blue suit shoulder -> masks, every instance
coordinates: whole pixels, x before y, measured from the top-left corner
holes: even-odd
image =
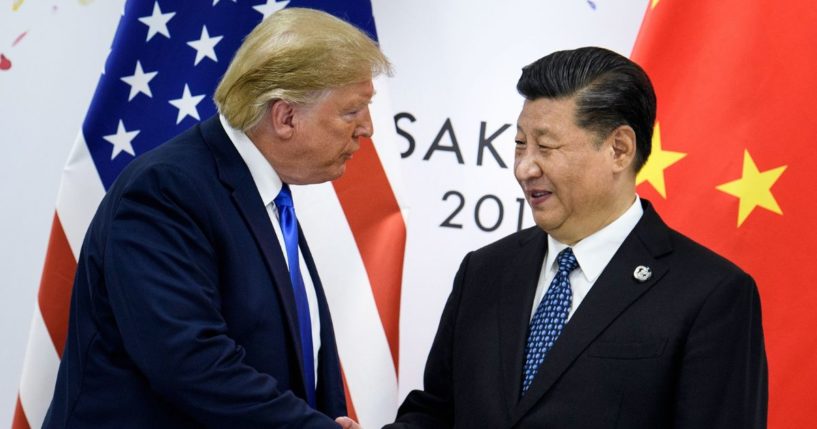
[[[147,152],[131,162],[121,173],[111,188],[111,190],[124,186],[141,176],[151,171],[162,170],[197,176],[206,171],[215,171],[215,161],[211,152],[205,142],[201,130],[201,125],[197,124],[163,144]]]

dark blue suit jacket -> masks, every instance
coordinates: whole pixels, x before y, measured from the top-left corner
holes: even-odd
[[[321,325],[321,346],[318,361],[317,411],[306,405],[300,342],[292,288],[284,258],[266,210],[249,171],[215,116],[132,162],[121,174],[102,202],[88,230],[78,263],[71,305],[68,337],[53,399],[43,427],[50,428],[177,428],[200,427],[248,428],[263,427],[322,428],[337,427],[332,418],[347,414],[335,340],[329,311],[315,265],[304,239],[299,243],[318,295]]]
[[[649,203],[642,199],[644,214],[609,262],[545,358],[524,398],[520,394],[525,345],[533,300],[547,248],[547,234],[536,226],[516,233],[465,256],[456,278],[427,361],[423,390],[411,391],[398,411],[397,422],[388,429],[438,428],[677,429],[760,429],[766,427],[768,379],[758,291],[752,278],[733,264],[666,226]],[[650,267],[653,275],[644,281],[634,279],[634,270],[640,265]]]

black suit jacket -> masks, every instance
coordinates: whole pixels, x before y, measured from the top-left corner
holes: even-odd
[[[555,428],[559,429],[646,428],[765,428],[767,403],[767,371],[758,294],[753,280],[736,266],[667,227],[645,200],[644,214],[584,299],[539,369],[530,390],[520,399],[524,349],[534,294],[547,247],[546,234],[536,227],[516,233],[466,256],[457,275],[424,371],[425,390],[411,392],[400,408],[395,428]],[[642,283],[634,278],[634,269],[642,264],[652,269],[652,276]]]
[[[320,315],[321,346],[318,361],[317,412],[306,404],[298,324],[289,272],[269,217],[249,171],[215,116],[137,159],[125,169],[104,198],[88,230],[78,262],[71,304],[68,338],[53,399],[43,427],[50,428],[183,428],[195,427],[256,428],[264,427],[337,428],[331,418],[347,414],[331,318],[318,274],[305,240],[299,243],[317,291]]]

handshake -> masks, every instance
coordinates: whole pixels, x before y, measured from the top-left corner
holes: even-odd
[[[360,425],[349,417],[339,417],[334,421],[337,423],[344,429],[362,429]]]

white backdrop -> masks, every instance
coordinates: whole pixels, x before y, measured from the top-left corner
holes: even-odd
[[[79,1],[24,2],[15,12],[13,6],[20,1],[2,0],[0,4],[0,52],[11,61],[11,68],[0,72],[0,199],[3,203],[0,212],[0,291],[0,427],[10,427],[27,340],[63,167],[77,134],[94,90],[116,27],[123,0],[95,2],[83,7]],[[13,47],[14,41],[25,31],[25,36]]]
[[[397,150],[405,154],[414,142],[414,149],[401,163],[405,180],[396,194],[407,215],[407,241],[401,319],[400,398],[421,384],[422,371],[452,280],[462,258],[468,252],[516,231],[519,217],[521,192],[513,176],[513,147],[516,119],[523,101],[514,88],[522,67],[552,51],[590,45],[604,46],[628,56],[634,43],[647,4],[646,0],[618,1],[595,1],[595,10],[588,1],[510,1],[425,0],[406,2],[383,0],[373,2],[381,46],[396,66],[396,74],[390,83],[392,106],[402,135],[394,128],[376,130],[376,139],[394,139]],[[507,169],[501,167],[483,141],[482,164],[478,163],[481,140],[487,140],[506,125],[505,129],[490,142]],[[533,225],[529,210],[524,206],[523,226]],[[448,223],[462,228],[439,226],[456,211]],[[461,154],[462,163],[453,150],[454,138]],[[500,204],[503,208],[501,223],[498,218]]]
[[[421,384],[422,368],[453,276],[464,253],[517,230],[521,195],[512,175],[512,144],[521,100],[514,88],[521,67],[554,50],[589,45],[606,46],[627,56],[631,50],[648,0],[559,0],[493,1],[373,0],[373,6],[382,48],[395,65],[396,75],[387,81],[395,121],[379,121],[375,139],[394,142],[394,150],[406,156],[397,164],[404,179],[395,190],[406,217],[408,232],[401,318],[400,397]],[[58,0],[47,2],[4,0],[0,2],[0,52],[12,61],[10,70],[0,70],[0,179],[0,202],[0,271],[3,275],[0,305],[0,427],[10,424],[33,307],[62,168],[77,133],[100,72],[124,1]],[[531,225],[526,207],[523,213],[524,225]],[[28,33],[14,45],[21,33]],[[448,218],[449,227],[440,226]]]

